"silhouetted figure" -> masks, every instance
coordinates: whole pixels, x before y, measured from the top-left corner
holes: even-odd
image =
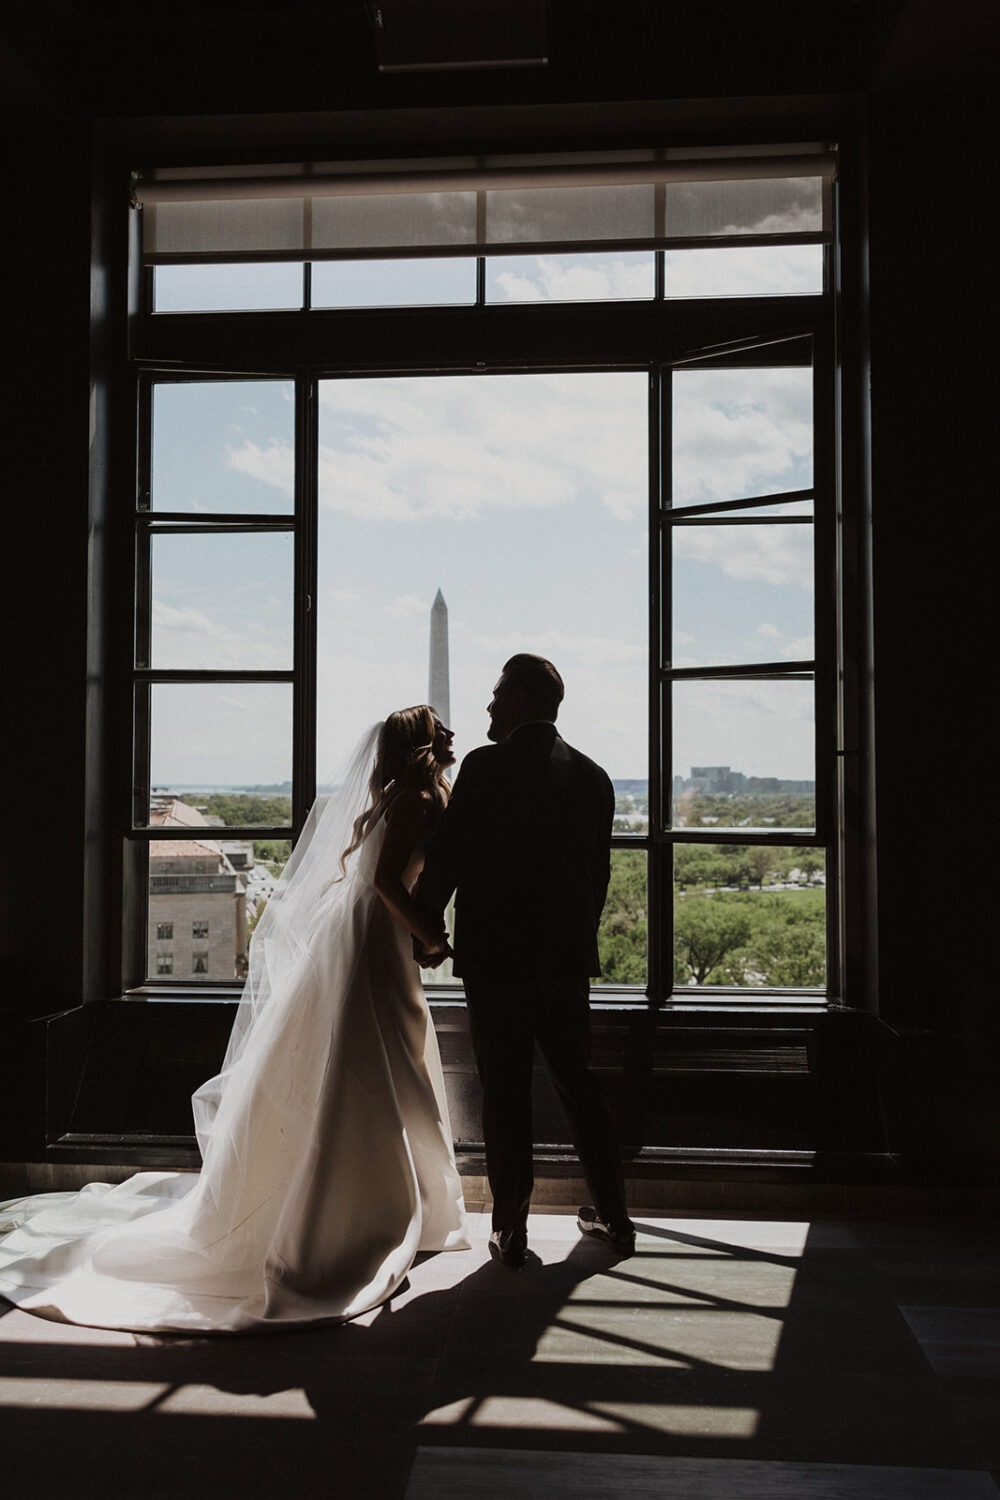
[[[589,977],[600,972],[596,932],[609,881],[614,792],[606,772],[560,738],[554,723],[564,691],[561,676],[546,659],[522,653],[506,662],[488,708],[492,745],[474,750],[465,758],[450,801],[430,845],[416,892],[417,902],[440,924],[444,944],[443,910],[455,891],[454,973],[464,980],[474,1049],[483,1092],[483,1132],[493,1204],[491,1248],[508,1266],[523,1265],[533,1177],[531,1090],[534,1049],[537,1041],[565,1114],[596,1206],[580,1210],[580,1229],[606,1241],[620,1254],[632,1254],[635,1233],[626,1209],[621,1164],[612,1117],[590,1066]]]

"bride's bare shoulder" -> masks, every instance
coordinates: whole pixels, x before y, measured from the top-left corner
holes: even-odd
[[[425,819],[434,807],[435,801],[431,792],[419,786],[412,785],[399,788],[387,801],[383,816],[387,822],[399,822]]]

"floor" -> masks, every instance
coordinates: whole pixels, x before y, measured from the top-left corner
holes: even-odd
[[[638,1214],[638,1254],[625,1262],[578,1236],[572,1214],[555,1207],[531,1218],[529,1265],[515,1273],[489,1261],[487,1216],[473,1214],[474,1250],[423,1258],[393,1303],[347,1327],[231,1339],[137,1336],[48,1323],[0,1303],[0,1467],[8,1493],[61,1497],[347,1497],[376,1500],[499,1500],[526,1496],[704,1500],[996,1500],[1000,1475],[1000,1230],[969,1220],[796,1219]]]

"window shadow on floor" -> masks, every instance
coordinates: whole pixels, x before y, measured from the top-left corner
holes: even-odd
[[[110,1335],[46,1324],[17,1311],[0,1320],[0,1416],[7,1469],[49,1494],[264,1495],[402,1496],[418,1444],[970,1468],[983,1467],[871,1256],[846,1227],[676,1220],[641,1223],[638,1254],[617,1262],[601,1246],[571,1239],[572,1222],[557,1218],[523,1273],[482,1262],[463,1277],[461,1256],[426,1257],[401,1295],[360,1323],[288,1333],[196,1338]]]

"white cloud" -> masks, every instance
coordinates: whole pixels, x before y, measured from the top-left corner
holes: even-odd
[[[430,603],[414,594],[409,594],[396,599],[388,606],[386,612],[393,618],[408,618],[419,617],[426,620],[429,615],[430,609]]]
[[[811,472],[812,440],[811,371],[802,368],[732,370],[688,370],[675,373],[673,399],[673,504],[735,499],[803,488]]]
[[[594,496],[616,517],[627,518],[647,504],[645,382],[634,374],[509,377],[500,376],[328,381],[321,388],[320,494],[322,506],[369,520],[412,521],[427,517],[467,520],[488,509],[550,509],[568,505],[582,496]]]
[[[534,635],[512,632],[501,635],[474,635],[470,639],[482,658],[500,665],[511,656],[521,651],[548,657],[561,671],[560,662],[567,660],[595,667],[622,666],[646,662],[645,645],[613,637],[589,635],[570,635],[553,629]]]
[[[766,622],[763,622],[757,626],[757,634],[763,637],[771,639],[780,639],[783,633],[775,626]]]
[[[153,661],[156,666],[177,669],[286,669],[291,665],[292,651],[289,613],[286,601],[265,598],[253,613],[240,612],[238,629],[197,608],[169,604],[161,597],[154,597],[151,610]]]
[[[228,468],[258,480],[276,490],[286,499],[294,495],[294,450],[291,444],[281,440],[273,439],[263,446],[248,440],[240,448],[228,448],[226,462]]]
[[[193,608],[171,606],[161,599],[153,597],[151,611],[151,619],[154,632],[162,630],[187,631],[201,635],[218,635],[220,629],[205,613]]]
[[[782,658],[789,661],[804,660],[812,660],[815,655],[814,637],[810,634],[788,642],[783,647],[781,652]]]
[[[651,263],[637,263],[606,257],[585,262],[568,262],[565,258],[541,256],[536,260],[523,262],[524,269],[517,272],[500,271],[494,279],[509,300],[516,302],[555,301],[578,302],[605,300],[637,300],[651,298],[654,287]]]
[[[815,294],[822,289],[822,246],[722,246],[666,252],[666,293],[670,298],[686,298],[702,296],[799,295]]]
[[[716,566],[730,579],[766,582],[772,585],[790,585],[805,589],[812,587],[812,564],[811,529],[806,526],[782,526],[770,525],[734,527],[704,525],[675,528],[674,547],[676,556]]]

